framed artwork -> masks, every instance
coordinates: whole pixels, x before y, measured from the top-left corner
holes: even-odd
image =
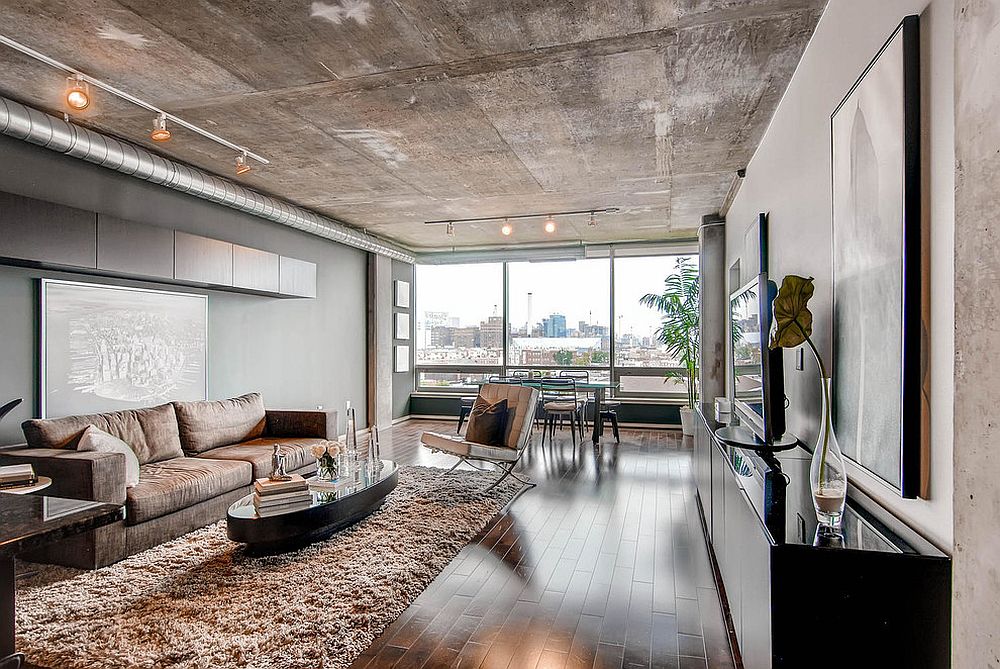
[[[410,317],[408,313],[394,313],[395,325],[395,330],[394,335],[395,339],[406,340],[410,340]]]
[[[394,372],[401,373],[410,371],[409,368],[409,345],[400,345],[395,347],[394,352]]]
[[[396,307],[409,308],[410,304],[410,283],[406,281],[396,280],[395,282],[394,304]]]
[[[149,406],[175,400],[202,400],[207,398],[207,296],[127,287],[43,279],[40,283],[40,410],[42,418],[94,413]]]
[[[926,292],[922,287],[923,257],[920,181],[920,114],[918,17],[906,17],[832,114],[834,352],[833,377],[834,427],[844,454],[908,498],[926,494],[927,468],[921,464],[928,457],[926,371],[921,360],[925,340]]]

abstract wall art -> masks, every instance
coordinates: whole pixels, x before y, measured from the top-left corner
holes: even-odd
[[[921,362],[921,348],[924,344],[920,191],[920,122],[918,17],[910,15],[898,27],[832,115],[834,342],[834,424],[844,455],[908,497],[918,496],[923,488],[921,462],[925,454],[926,398],[923,391],[926,375]]]
[[[43,279],[40,283],[40,409],[43,417],[102,412],[149,406],[173,400],[199,400],[207,397],[207,296],[127,287]]]

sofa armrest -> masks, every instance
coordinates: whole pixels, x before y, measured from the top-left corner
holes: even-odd
[[[25,448],[0,451],[0,465],[31,464],[36,474],[51,477],[52,485],[45,489],[44,494],[51,496],[124,504],[126,495],[125,482],[125,457],[121,453],[83,452],[66,449]]]
[[[265,435],[269,437],[282,437],[287,438],[300,437],[336,440],[338,435],[337,428],[338,413],[334,411],[314,410],[267,410]]]

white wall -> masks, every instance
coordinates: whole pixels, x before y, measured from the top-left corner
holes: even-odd
[[[931,269],[931,491],[929,500],[905,500],[878,480],[856,468],[850,473],[853,483],[870,494],[918,532],[950,554],[953,541],[952,505],[954,306],[954,69],[953,0],[831,0],[825,11],[765,135],[748,167],[745,181],[727,215],[727,261],[730,265],[741,253],[745,231],[758,212],[770,212],[770,275],[776,281],[791,273],[816,277],[816,293],[810,305],[814,315],[814,339],[828,361],[831,357],[832,293],[831,288],[832,234],[830,114],[905,15],[920,14],[925,205],[929,209]],[[820,389],[815,366],[808,355],[805,371],[794,370],[794,355],[785,355],[786,393],[789,399],[788,428],[808,443],[814,441],[820,407]]]

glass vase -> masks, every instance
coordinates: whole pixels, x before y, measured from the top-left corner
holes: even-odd
[[[335,481],[339,475],[339,465],[337,456],[325,452],[322,456],[317,459],[317,469],[316,478],[321,481]]]
[[[845,464],[832,424],[832,387],[830,378],[823,378],[822,382],[823,388],[823,407],[820,429],[813,452],[810,468],[810,483],[814,506],[818,522],[832,528],[840,528],[846,499],[847,479]]]

